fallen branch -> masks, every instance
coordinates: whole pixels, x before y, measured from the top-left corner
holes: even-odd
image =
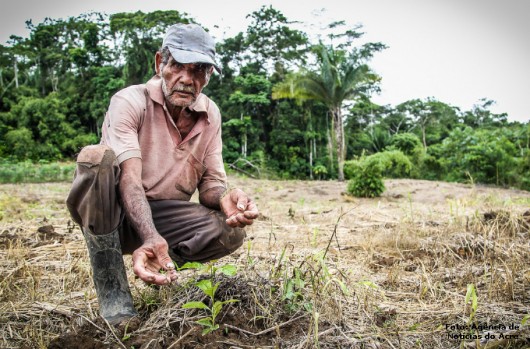
[[[256,179],[260,179],[261,175],[259,168],[246,159],[238,158],[237,160],[227,166],[246,175],[250,177]],[[247,171],[244,170],[236,166],[236,163],[240,161],[243,162],[247,165],[255,169],[258,175],[256,176]]]

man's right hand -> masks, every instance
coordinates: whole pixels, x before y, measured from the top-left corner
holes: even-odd
[[[165,239],[159,236],[147,240],[137,249],[132,253],[133,267],[134,274],[147,283],[160,285],[164,285],[176,280],[177,279],[177,275],[174,264],[168,254],[168,245]],[[166,270],[165,274],[160,273],[161,270]]]
[[[120,166],[122,172],[120,178],[120,193],[122,197],[125,210],[130,221],[144,243],[133,252],[132,256],[134,273],[145,282],[160,285],[168,284],[172,281],[176,280],[177,276],[174,265],[168,254],[168,245],[166,240],[161,236],[157,232],[152,219],[151,210],[146,198],[141,179],[142,167],[141,159],[137,158],[131,158],[122,162]],[[166,270],[165,274],[160,273],[161,270]]]

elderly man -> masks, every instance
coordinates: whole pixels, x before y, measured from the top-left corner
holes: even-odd
[[[146,282],[161,285],[167,284],[177,279],[173,262],[199,261],[204,262],[230,254],[241,246],[245,236],[244,227],[251,224],[258,215],[257,207],[241,189],[228,188],[222,159],[221,116],[216,104],[200,92],[208,83],[214,69],[222,72],[215,59],[215,42],[200,26],[192,24],[176,24],[169,28],[164,38],[161,50],[155,54],[156,75],[145,84],[127,87],[113,96],[103,124],[101,144],[84,148],[78,156],[76,175],[67,202],[72,217],[81,227],[87,243],[101,315],[111,323],[116,324],[136,315],[127,281],[122,254],[132,253],[134,274]],[[188,202],[197,188],[200,204]]]

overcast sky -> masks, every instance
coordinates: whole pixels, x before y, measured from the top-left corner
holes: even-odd
[[[410,99],[432,97],[467,111],[482,98],[494,99],[497,103],[492,109],[496,113],[507,112],[510,120],[530,121],[530,66],[530,0],[290,0],[272,1],[239,0],[235,1],[195,0],[191,1],[131,0],[124,1],[104,0],[78,1],[50,0],[0,1],[0,43],[5,43],[11,34],[26,36],[25,21],[32,18],[34,24],[41,22],[45,17],[64,18],[90,11],[109,13],[141,10],[145,12],[171,9],[186,12],[209,29],[218,38],[228,37],[245,30],[249,22],[245,16],[263,5],[271,5],[285,14],[289,20],[305,22],[309,26],[320,21],[345,20],[350,24],[362,24],[366,39],[385,43],[389,48],[375,56],[370,65],[383,77],[381,95],[372,97],[375,103],[395,105]],[[313,13],[325,8],[319,20]]]

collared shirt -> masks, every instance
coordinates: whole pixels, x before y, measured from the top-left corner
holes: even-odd
[[[140,158],[142,162],[142,183],[148,200],[176,199],[188,201],[198,187],[200,193],[215,187],[226,187],[226,175],[222,159],[221,118],[220,112],[216,104],[203,94],[200,94],[195,103],[184,111],[198,115],[197,122],[183,140],[166,106],[159,76],[155,76],[145,84],[130,86],[116,93],[112,98],[103,124],[101,143],[110,146],[116,154],[119,163],[131,158]]]

